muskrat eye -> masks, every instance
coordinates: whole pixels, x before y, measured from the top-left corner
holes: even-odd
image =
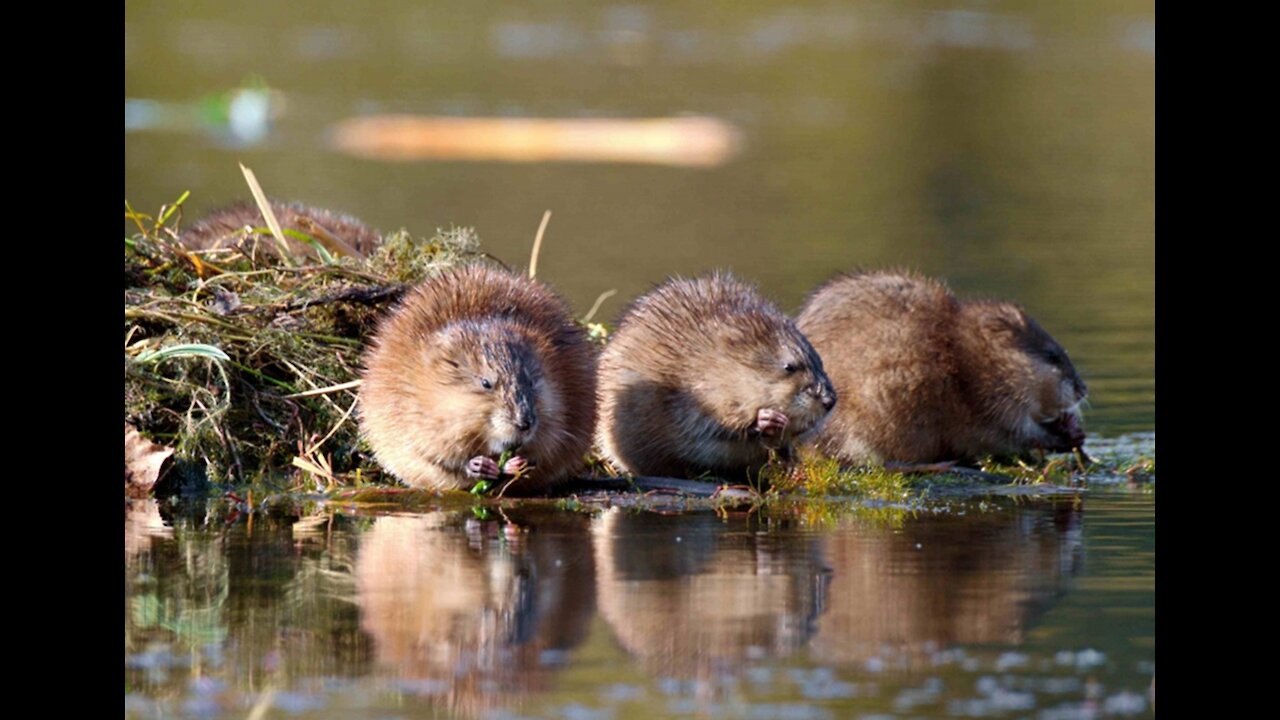
[[[799,364],[794,362],[787,362],[783,367],[785,373],[789,375],[797,372],[800,368]]]
[[[486,378],[482,378],[480,382],[483,389],[487,390],[491,390],[493,386],[491,381]]]
[[[1063,366],[1067,361],[1065,352],[1056,348],[1051,348],[1044,355],[1045,359],[1051,364],[1057,366]]]

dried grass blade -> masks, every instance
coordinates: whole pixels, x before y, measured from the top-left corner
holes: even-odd
[[[278,221],[253,171],[242,164],[239,164],[256,203],[265,220],[269,230],[277,242],[282,259],[286,266],[291,266],[289,247],[282,232]]]

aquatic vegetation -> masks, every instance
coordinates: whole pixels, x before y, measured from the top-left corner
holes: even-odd
[[[288,230],[290,236],[316,244],[318,257],[289,257],[267,228],[246,228],[239,242],[230,247],[190,252],[178,242],[185,194],[153,215],[137,212],[126,202],[126,217],[138,230],[124,241],[125,290],[124,327],[125,418],[149,438],[173,447],[180,467],[173,478],[187,479],[204,475],[213,481],[246,483],[294,464],[305,471],[297,476],[299,490],[333,487],[341,473],[357,468],[363,461],[353,414],[360,349],[381,310],[397,299],[408,285],[461,262],[485,261],[474,231],[466,227],[440,231],[423,239],[402,230],[388,235],[370,258],[337,257],[305,234]]]
[[[912,494],[913,483],[905,474],[880,467],[854,468],[844,467],[835,459],[805,452],[791,467],[776,463],[768,465],[761,474],[772,495],[802,494],[811,497],[848,496],[887,501],[899,501],[909,498]]]

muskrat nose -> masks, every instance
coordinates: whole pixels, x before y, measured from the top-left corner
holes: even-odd
[[[809,394],[819,400],[825,410],[831,410],[836,403],[836,395],[832,386],[828,383],[823,383],[819,382],[809,388]]]
[[[526,412],[518,416],[514,423],[516,429],[521,432],[527,432],[532,429],[535,424],[537,419],[535,414],[531,412]]]

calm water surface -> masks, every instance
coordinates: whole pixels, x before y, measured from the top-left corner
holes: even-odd
[[[125,20],[125,193],[134,206],[152,211],[190,189],[188,218],[248,194],[236,162],[251,166],[269,193],[351,212],[386,231],[406,227],[420,235],[451,224],[474,226],[488,249],[514,265],[524,265],[542,212],[555,211],[538,271],[584,313],[603,290],[620,291],[602,306],[600,319],[612,320],[627,300],[669,275],[728,265],[792,311],[818,282],[853,266],[906,266],[946,278],[961,294],[1002,296],[1023,303],[1068,349],[1091,388],[1088,428],[1108,435],[1154,428],[1154,3],[1126,1],[1051,3],[962,0],[908,2],[560,3],[459,2],[297,3],[227,0],[174,3],[129,0]],[[462,118],[622,119],[698,115],[728,124],[741,140],[737,152],[714,166],[697,168],[612,162],[384,161],[356,158],[333,147],[333,131],[344,121],[394,113]],[[276,91],[275,122],[255,125],[252,106],[235,126],[219,121],[215,99],[257,75]]]
[[[327,511],[299,520],[161,514],[153,501],[131,506],[125,521],[125,708],[129,717],[244,717],[258,705],[271,717],[836,718],[906,716],[1083,718],[1152,713],[1148,692],[1154,675],[1154,500],[1148,492],[1098,489],[1082,499],[936,501],[912,511],[883,507],[814,516],[786,512],[665,514],[615,509],[592,513],[512,508],[483,520],[470,510],[381,515]]]

